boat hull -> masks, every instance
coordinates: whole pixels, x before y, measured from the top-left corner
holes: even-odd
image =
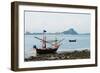
[[[45,54],[52,53],[56,53],[56,52],[58,48],[53,49],[51,48],[47,48],[45,49],[36,49],[36,52],[39,54]]]

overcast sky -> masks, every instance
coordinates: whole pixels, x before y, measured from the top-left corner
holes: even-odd
[[[91,22],[90,24],[91,20],[90,22],[91,18],[91,15],[89,14],[79,13],[81,14],[77,13],[69,13],[65,12],[67,13],[52,12],[43,12],[29,11],[25,11],[24,16],[25,14],[25,32],[33,32],[31,33],[36,32],[42,32],[44,29],[48,31],[46,32],[52,32],[50,33],[54,32],[52,33],[57,32],[62,32],[71,28],[72,28],[78,32],[79,33],[89,33],[90,31],[90,26]]]

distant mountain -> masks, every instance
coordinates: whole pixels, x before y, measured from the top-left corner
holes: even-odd
[[[47,33],[45,34],[52,35],[57,35],[61,34],[70,35],[90,35],[90,33],[77,33],[73,28],[69,28],[71,29],[61,32],[51,33]],[[38,33],[26,32],[25,35],[42,35],[44,33]]]
[[[90,35],[90,33],[82,33],[79,35]]]
[[[31,35],[33,33],[28,32],[24,33],[27,35]]]
[[[71,29],[61,32],[64,34],[74,35],[78,35],[78,34],[73,28],[69,28]]]

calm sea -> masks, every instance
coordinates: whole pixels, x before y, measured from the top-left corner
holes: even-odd
[[[61,45],[57,51],[69,51],[78,50],[89,49],[90,47],[90,35],[45,35],[47,36],[47,40],[50,41],[51,40],[55,40],[56,37],[58,39],[56,40],[60,40],[64,39],[61,43]],[[42,38],[42,35],[25,35],[25,41],[24,39],[25,44],[24,42],[25,53],[24,51],[25,55],[25,58],[33,55],[33,48],[32,50],[33,46],[34,45],[35,45],[39,48],[41,48],[42,44],[43,43],[39,40],[33,37],[37,37]],[[76,40],[76,42],[69,42],[69,40]],[[49,44],[47,44],[47,47],[51,47],[51,45]]]

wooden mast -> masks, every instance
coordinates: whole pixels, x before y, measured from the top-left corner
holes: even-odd
[[[42,47],[44,49],[46,49],[46,30],[43,30],[43,36]]]

